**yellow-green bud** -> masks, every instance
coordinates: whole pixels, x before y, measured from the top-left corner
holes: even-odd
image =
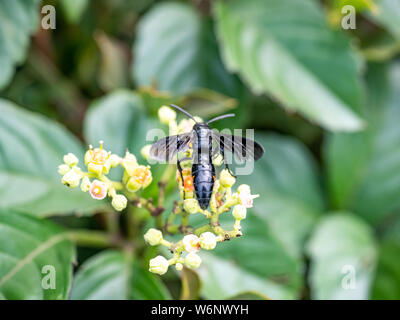
[[[132,176],[134,172],[138,165],[136,157],[132,154],[127,151],[126,152],[125,157],[121,160],[121,164],[124,169],[125,169],[129,176]]]
[[[219,154],[213,159],[213,164],[216,166],[220,166],[222,165],[224,160],[221,153],[217,153]]]
[[[103,170],[103,165],[99,164],[96,164],[92,162],[91,162],[89,163],[88,164],[88,171],[96,174],[97,175],[101,175]]]
[[[114,196],[112,200],[111,204],[114,208],[115,210],[120,211],[121,211],[126,208],[127,204],[127,198],[123,195],[114,195]]]
[[[141,150],[141,154],[144,159],[149,160],[150,158],[150,153],[151,145],[145,145]]]
[[[177,271],[181,271],[183,269],[183,265],[180,263],[176,263],[175,267]]]
[[[71,188],[74,188],[78,186],[81,178],[72,168],[70,171],[65,174],[62,178],[62,183],[67,186]]]
[[[190,214],[194,214],[200,211],[200,207],[197,200],[193,198],[191,199],[185,199],[183,204],[184,206],[184,210]]]
[[[185,263],[188,267],[193,268],[195,269],[199,267],[202,261],[200,257],[195,253],[189,253],[185,258]]]
[[[131,192],[135,192],[139,190],[142,186],[142,184],[138,182],[137,182],[135,178],[131,177],[128,181],[126,185],[127,190]]]
[[[207,250],[211,250],[215,248],[216,246],[216,237],[213,233],[209,232],[205,232],[200,235],[200,239],[199,241],[201,248]]]
[[[241,220],[246,218],[246,216],[247,210],[245,206],[241,205],[235,205],[232,212],[233,217],[237,220]]]
[[[236,180],[227,169],[225,169],[221,171],[219,180],[221,185],[225,188],[227,188],[232,187]]]
[[[162,256],[158,256],[150,260],[149,265],[149,271],[153,273],[155,273],[161,275],[165,274],[167,272],[169,265],[167,259]]]
[[[172,120],[173,122],[176,118],[176,112],[172,109],[171,108],[166,106],[162,106],[158,111],[158,116],[161,122],[168,125]]]
[[[163,239],[163,235],[161,231],[153,228],[152,228],[148,230],[144,236],[145,241],[152,246],[158,245],[161,244],[161,243]]]
[[[73,153],[69,153],[66,155],[64,155],[63,159],[65,163],[66,164],[71,167],[77,165],[79,160],[78,159]]]
[[[82,180],[81,185],[81,187],[80,185],[82,191],[84,192],[88,192],[90,190],[91,184],[91,183],[88,177],[86,175]]]
[[[249,193],[249,194],[251,193],[250,188],[250,186],[246,184],[243,184],[239,186],[237,190],[238,193],[245,192],[245,193]]]
[[[117,155],[115,154],[111,154],[109,160],[110,164],[113,168],[118,166],[121,162],[121,158]]]
[[[69,166],[65,164],[62,164],[58,166],[58,173],[61,175],[65,175],[70,169],[70,167]]]

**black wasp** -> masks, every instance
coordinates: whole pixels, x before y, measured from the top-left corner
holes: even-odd
[[[177,159],[177,165],[182,181],[183,181],[181,162],[193,159],[193,162],[191,170],[196,197],[200,206],[203,210],[207,208],[209,204],[215,180],[215,168],[212,162],[213,158],[220,152],[223,158],[226,169],[233,175],[229,168],[225,155],[226,150],[234,154],[237,159],[242,162],[252,160],[258,160],[263,155],[264,151],[263,147],[258,143],[252,140],[243,137],[220,133],[210,128],[209,124],[215,121],[234,116],[234,114],[228,114],[219,116],[212,119],[207,122],[198,123],[190,113],[175,105],[170,106],[182,112],[192,119],[196,122],[191,132],[170,136],[160,139],[151,146],[150,155],[153,159],[160,161],[171,161],[178,152],[186,151],[190,146],[190,142],[193,151],[192,158]]]

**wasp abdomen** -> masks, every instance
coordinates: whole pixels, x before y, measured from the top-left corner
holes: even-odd
[[[209,204],[211,197],[213,189],[215,177],[215,169],[213,164],[208,163],[206,164],[193,164],[192,169],[193,181],[196,197],[198,201],[199,205],[203,210],[207,208]]]

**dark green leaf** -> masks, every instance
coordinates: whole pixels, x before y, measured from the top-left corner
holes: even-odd
[[[75,255],[75,251],[72,244],[66,237],[62,229],[49,222],[20,214],[15,212],[2,210],[0,213],[0,295],[7,299],[66,299],[71,285],[72,264]],[[55,275],[54,281],[55,288],[47,288],[43,287],[42,281],[46,284],[51,284],[45,277],[54,271],[45,270],[47,265],[54,269]]]
[[[287,0],[261,0],[245,1],[235,0],[227,2],[222,1],[216,2],[215,12],[219,37],[225,62],[230,70],[237,71],[257,94],[269,93],[281,102],[285,107],[299,112],[328,129],[350,131],[360,130],[364,125],[358,114],[363,95],[360,77],[360,62],[348,41],[342,34],[329,29],[321,10],[314,0],[297,1]]]

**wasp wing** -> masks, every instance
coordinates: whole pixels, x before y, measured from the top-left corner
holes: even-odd
[[[166,162],[171,161],[177,153],[187,150],[191,141],[192,136],[193,136],[192,132],[182,134],[169,136],[160,139],[153,144],[150,149],[150,156],[154,159],[159,161]]]
[[[225,150],[230,152],[234,154],[237,159],[241,162],[252,160],[257,160],[261,158],[264,153],[264,148],[260,144],[255,141],[241,136],[237,136],[228,134],[220,133],[214,130],[213,131],[212,136],[214,140],[217,144],[220,149],[221,145]]]

